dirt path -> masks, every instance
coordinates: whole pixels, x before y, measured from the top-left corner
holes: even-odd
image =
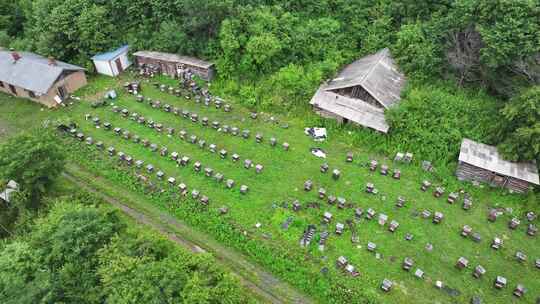
[[[86,180],[76,176],[74,168],[80,173],[82,168],[73,165],[62,175],[67,179],[79,187],[96,195],[134,219],[137,223],[151,227],[177,244],[195,253],[210,252],[216,259],[224,264],[235,274],[243,285],[257,295],[263,301],[267,303],[294,303],[303,304],[314,303],[310,299],[256,265],[248,261],[246,257],[223,246],[208,236],[194,230],[179,220],[163,212],[152,210],[152,215],[157,216],[159,220],[147,215],[148,210],[142,211],[131,206],[136,205],[127,195],[120,197],[106,195],[104,190],[89,184]]]

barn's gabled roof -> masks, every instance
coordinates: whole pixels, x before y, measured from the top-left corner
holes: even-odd
[[[152,59],[170,62],[182,63],[193,66],[202,68],[207,69],[214,65],[213,63],[198,59],[193,57],[177,55],[177,54],[159,52],[151,51],[138,51],[133,54],[134,56],[150,58]]]
[[[385,48],[374,54],[362,58],[345,67],[338,76],[329,82],[322,85],[310,101],[310,104],[321,109],[335,114],[361,125],[366,126],[384,133],[388,132],[389,126],[385,120],[384,111],[399,102],[401,90],[405,84],[405,77],[397,69],[388,49]],[[336,90],[353,87],[361,87],[375,99],[382,107],[378,107],[358,98],[345,96],[337,93]]]
[[[324,90],[333,90],[357,86],[361,86],[385,108],[388,108],[400,101],[400,94],[405,82],[405,76],[399,71],[390,54],[389,49],[385,48],[374,54],[362,58],[350,64],[343,69],[336,78],[331,81],[325,86]]]
[[[11,51],[0,51],[0,81],[37,93],[46,94],[64,71],[84,71],[84,68],[55,60],[53,65],[50,63],[48,58],[29,52],[16,52],[21,57],[16,62],[13,58]]]
[[[470,139],[464,138],[461,145],[459,161],[496,173],[500,175],[508,176],[534,184],[540,185],[540,181],[538,171],[536,164],[531,162],[527,163],[516,163],[504,160],[498,152],[496,147],[476,142]]]
[[[323,89],[319,89],[312,99],[310,103],[324,110],[335,114],[339,116],[368,127],[384,133],[388,133],[389,125],[385,122],[384,110],[364,102],[360,102],[356,99],[337,94],[331,91],[327,91]]]
[[[92,60],[103,61],[109,61],[113,60],[122,54],[128,51],[129,49],[129,45],[125,45],[120,47],[119,48],[108,52],[97,54],[91,58]]]

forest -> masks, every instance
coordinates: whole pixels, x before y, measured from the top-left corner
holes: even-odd
[[[445,165],[455,158],[461,138],[467,137],[497,146],[509,160],[540,160],[540,4],[534,0],[433,0],[427,1],[353,0],[179,0],[175,1],[141,0],[130,1],[54,0],[0,0],[0,46],[21,50],[31,50],[93,69],[90,58],[94,54],[127,43],[135,50],[144,49],[199,56],[217,62],[219,79],[212,84],[212,90],[252,108],[286,113],[305,114],[309,100],[321,81],[331,78],[340,67],[364,55],[388,47],[409,79],[402,107],[387,112],[387,116],[393,130],[389,136],[380,136],[370,131],[359,130],[353,135],[357,144],[366,144],[381,152],[390,153],[398,148],[414,150],[422,157]]]

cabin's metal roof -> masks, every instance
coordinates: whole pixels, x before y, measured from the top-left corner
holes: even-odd
[[[40,55],[28,52],[17,52],[21,58],[16,61],[14,60],[10,51],[0,51],[0,81],[37,93],[46,94],[59,77],[65,71],[84,71],[84,68],[55,60],[55,64],[50,64],[49,59]]]

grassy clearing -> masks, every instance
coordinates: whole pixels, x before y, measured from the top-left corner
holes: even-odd
[[[254,297],[256,303],[264,303],[273,301],[275,296],[288,302],[300,303],[298,298],[307,303],[303,297],[290,287],[275,281],[267,273],[247,262],[244,258],[234,251],[225,247],[213,239],[209,238],[207,234],[201,233],[153,205],[148,203],[144,196],[134,195],[133,191],[126,191],[111,184],[100,176],[92,174],[79,166],[71,164],[66,169],[70,176],[99,192],[97,196],[115,199],[114,205],[121,204],[132,209],[128,213],[139,222],[159,230],[168,236],[174,236],[177,241],[177,236],[181,236],[181,246],[191,251],[199,252],[201,249],[207,252],[220,253],[213,256],[232,273],[236,275],[247,290],[251,289],[253,285],[260,286],[250,292]],[[260,287],[263,286],[261,295]]]
[[[333,297],[338,292],[344,300],[347,288],[352,290],[352,294],[384,302],[400,303],[467,302],[474,293],[480,295],[486,303],[509,303],[516,300],[510,293],[517,283],[523,283],[530,291],[522,302],[532,302],[540,288],[540,272],[534,268],[534,259],[540,257],[540,241],[525,235],[525,224],[513,231],[506,228],[511,215],[504,215],[494,223],[487,222],[487,208],[495,206],[513,209],[512,215],[522,217],[526,210],[539,210],[535,197],[521,196],[459,182],[452,176],[440,176],[422,171],[417,163],[409,165],[395,164],[385,156],[371,154],[369,147],[353,146],[347,130],[331,129],[329,140],[318,144],[303,134],[303,128],[318,120],[310,117],[305,120],[289,117],[276,117],[280,123],[270,123],[269,114],[262,114],[255,120],[249,119],[248,111],[235,104],[230,114],[163,93],[143,82],[143,95],[171,105],[228,125],[251,130],[251,136],[248,140],[220,133],[172,114],[136,102],[134,98],[121,93],[115,104],[179,131],[183,129],[230,152],[227,160],[221,160],[218,155],[181,140],[176,135],[169,137],[113,113],[110,107],[91,109],[87,101],[63,110],[28,113],[34,122],[46,118],[69,118],[77,122],[85,134],[158,168],[210,197],[210,206],[206,212],[170,195],[169,200],[154,196],[153,202],[164,210],[212,233],[226,244],[239,248],[254,259],[302,289],[312,291],[314,296],[324,302],[341,301]],[[362,220],[357,225],[360,243],[351,245],[349,230],[342,237],[331,234],[324,253],[316,248],[317,237],[308,249],[299,248],[298,241],[307,224],[317,224],[319,233],[323,227],[319,224],[323,211],[330,211],[335,217],[328,230],[333,232],[335,223],[353,218],[353,209],[339,210],[316,197],[318,187],[324,187],[329,194],[343,197],[356,206],[374,209],[401,223],[395,234],[373,221]],[[231,190],[189,167],[181,168],[168,158],[164,158],[144,147],[116,136],[113,132],[95,128],[91,122],[83,119],[87,112],[152,142],[202,162],[203,167],[209,167],[236,181],[237,186]],[[94,163],[94,169],[120,187],[137,187],[112,168],[116,163],[71,141],[70,151],[78,151],[76,158],[87,164]],[[461,200],[453,205],[446,203],[446,197],[438,199],[418,188],[425,178],[445,187],[448,192],[462,190],[472,194],[475,206],[468,211],[461,210]],[[332,180],[330,173],[321,174],[318,167],[324,162],[309,154],[310,147],[319,147],[327,151],[330,169],[339,168],[343,176],[337,181]],[[116,86],[125,81],[99,77],[81,94],[90,99],[97,98],[105,88]],[[372,158],[402,171],[402,180],[397,180],[369,171],[366,164]],[[471,269],[460,271],[453,266],[460,255],[468,258],[472,268],[481,263],[487,270],[487,275],[479,281],[471,277]],[[334,268],[335,259],[342,254],[363,273],[359,278],[351,279]],[[228,225],[236,228],[235,233],[247,232],[246,240],[261,246],[243,246],[237,241],[228,241],[233,236],[221,235],[212,226]],[[400,268],[405,256],[413,257],[416,266],[426,272],[426,280],[420,280]],[[424,209],[444,212],[444,222],[437,226],[417,216]],[[465,223],[482,235],[483,241],[477,244],[458,235]],[[384,277],[396,282],[396,287],[390,294],[382,294],[377,288]],[[246,157],[266,167],[261,174],[243,168],[243,161]],[[506,289],[498,291],[491,286],[496,274],[507,277],[509,284]],[[304,207],[300,213],[280,207],[283,202],[289,202],[299,199]],[[17,113],[30,111],[1,99],[0,109]],[[278,147],[272,148],[267,141],[271,137],[290,143],[291,149],[287,152]],[[503,250],[495,251],[488,246],[495,235],[505,240]],[[367,195],[364,190],[366,182],[373,182],[380,191],[379,195]],[[518,249],[529,255],[529,260],[522,265],[513,257]],[[365,249],[368,240],[378,245],[379,259]],[[434,280],[441,280],[456,293],[435,289]],[[217,208],[225,205],[231,209],[227,216],[217,219]],[[314,182],[314,190],[305,193],[302,185],[308,178]],[[399,195],[407,199],[406,207],[399,209],[394,206]],[[288,230],[283,230],[280,225],[291,215],[294,219]],[[356,157],[353,163],[345,163],[345,153],[353,151]],[[243,183],[251,188],[247,195],[241,195],[238,188]],[[264,143],[256,144],[254,136],[259,132],[264,135]],[[320,202],[320,208],[305,208],[307,202]],[[241,156],[240,162],[234,163],[229,158],[235,152]],[[406,232],[414,234],[413,241],[404,241]],[[424,249],[427,242],[435,246],[431,253]],[[5,120],[18,120],[19,114],[10,114]],[[322,267],[329,267],[328,275],[318,274]],[[173,84],[171,79],[159,79],[164,83]],[[254,228],[255,223],[262,223],[261,229]]]

